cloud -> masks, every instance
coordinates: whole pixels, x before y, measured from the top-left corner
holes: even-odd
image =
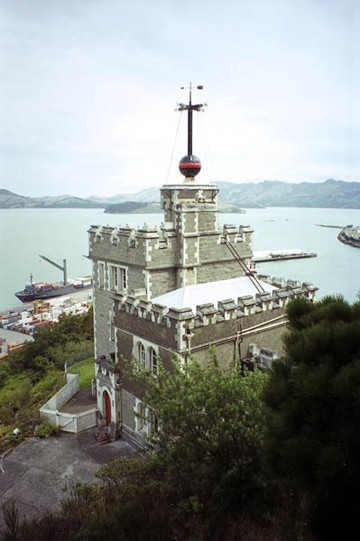
[[[306,0],[296,3],[279,0],[225,0],[221,5],[213,0],[136,2],[65,0],[60,3],[41,0],[34,2],[0,0],[1,67],[0,72],[0,186],[25,194],[43,195],[45,186],[49,194],[63,193],[108,195],[161,184],[167,180],[171,155],[175,146],[170,175],[171,180],[181,180],[177,168],[178,161],[186,152],[186,122],[183,118],[175,145],[178,114],[173,112],[177,101],[187,100],[187,93],[179,89],[190,81],[206,85],[203,93],[194,93],[194,99],[207,102],[209,107],[194,126],[194,152],[203,160],[202,179],[225,179],[237,182],[266,179],[324,181],[330,173],[346,180],[360,180],[360,159],[356,150],[360,142],[360,6],[356,0]]]

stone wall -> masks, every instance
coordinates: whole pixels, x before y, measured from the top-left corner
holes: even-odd
[[[94,331],[95,353],[95,357],[99,357],[101,355],[108,355],[114,351],[114,344],[112,340],[111,329],[111,318],[113,303],[109,291],[95,288],[93,301],[94,305]]]
[[[169,268],[171,269],[160,270],[152,270],[149,274],[149,280],[151,295],[154,298],[161,295],[165,292],[171,291],[177,288],[178,286],[177,272],[176,268]]]
[[[118,265],[125,269],[127,274],[127,284],[126,293],[141,291],[141,295],[149,299],[186,285],[218,280],[220,275],[223,279],[244,275],[244,271],[235,260],[225,243],[227,239],[248,265],[251,257],[251,240],[252,230],[247,227],[224,226],[223,231],[198,231],[198,216],[195,212],[181,213],[182,224],[177,231],[170,229],[170,225],[166,224],[159,228],[152,226],[144,226],[138,229],[94,226],[89,230],[90,242],[89,256],[93,260],[94,266],[95,289],[110,289],[110,273],[111,265]],[[100,266],[104,265],[104,285],[99,284]],[[186,231],[184,235],[182,229]]]
[[[169,351],[186,356],[190,350],[194,353],[209,349],[212,345],[228,355],[239,335],[243,341],[242,348],[246,352],[249,343],[255,342],[261,347],[277,350],[281,350],[281,329],[285,324],[283,311],[287,303],[294,297],[301,296],[313,300],[316,288],[306,283],[301,284],[291,281],[285,282],[286,286],[269,293],[258,294],[254,297],[247,296],[219,301],[217,308],[212,304],[198,305],[195,315],[189,308],[176,309],[154,304],[149,301],[141,301],[133,297],[122,295],[116,296],[114,310],[114,324],[118,330],[119,341],[118,350],[126,358],[132,358],[133,345],[129,337],[133,335],[148,340]],[[262,275],[261,279],[270,282],[274,279]]]
[[[247,296],[219,301],[217,306],[210,303],[198,306],[194,312],[189,308],[178,309],[170,308],[130,296],[119,294],[114,297],[114,325],[116,329],[118,369],[120,374],[122,392],[122,428],[125,434],[140,443],[145,436],[143,432],[150,429],[150,423],[145,423],[144,430],[137,430],[137,409],[143,400],[145,390],[142,385],[127,376],[125,368],[126,360],[133,360],[140,363],[140,358],[136,359],[136,346],[140,341],[148,351],[149,346],[153,347],[166,370],[171,370],[172,360],[175,356],[184,362],[193,357],[206,364],[209,360],[210,347],[214,348],[220,365],[226,368],[238,367],[241,359],[245,358],[250,344],[282,354],[282,338],[286,324],[284,310],[289,301],[300,295],[312,301],[317,289],[309,284],[261,276],[259,278],[280,287],[271,293],[259,293],[255,297]]]
[[[67,382],[54,396],[50,398],[46,404],[44,404],[40,410],[40,414],[44,410],[58,410],[68,402],[79,390],[79,378],[78,374],[74,374],[68,373],[66,376],[66,380]]]

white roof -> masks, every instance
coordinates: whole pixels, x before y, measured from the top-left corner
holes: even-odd
[[[258,291],[248,277],[245,276],[236,278],[186,286],[157,297],[152,299],[152,302],[161,304],[169,307],[180,308],[190,308],[194,311],[198,305],[209,303],[216,305],[220,301],[227,299],[232,299],[236,302],[238,297],[251,295],[253,298]],[[260,280],[259,281],[265,292],[271,292],[278,288]]]

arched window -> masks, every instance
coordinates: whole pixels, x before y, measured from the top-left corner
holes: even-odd
[[[138,420],[137,424],[138,430],[142,430],[144,427],[146,423],[146,409],[143,403],[141,402],[139,402],[137,409],[137,414]]]
[[[139,362],[145,365],[146,359],[145,350],[144,345],[140,342],[138,342],[137,349],[137,354]]]
[[[157,354],[154,348],[150,347],[149,349],[149,353],[150,365],[151,373],[155,376],[159,375],[158,374],[158,359]]]

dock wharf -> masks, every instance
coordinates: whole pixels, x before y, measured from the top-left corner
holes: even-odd
[[[310,258],[317,257],[317,253],[313,252],[304,252],[300,250],[285,250],[281,251],[259,252],[254,252],[254,255],[252,259],[253,263],[261,263],[279,261],[283,261],[297,259]]]

